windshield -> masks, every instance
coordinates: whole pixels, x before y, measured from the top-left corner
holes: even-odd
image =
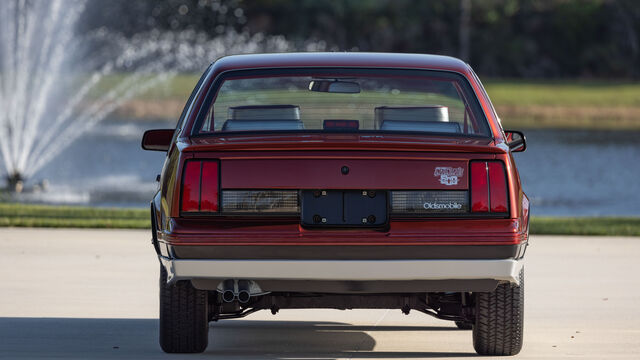
[[[215,85],[217,91],[211,92],[197,121],[194,134],[206,134],[228,132],[310,132],[358,132],[362,131],[426,133],[453,135],[490,135],[486,119],[467,81],[460,75],[448,72],[416,70],[364,70],[327,69],[287,71],[280,70],[238,71],[230,73],[217,81]]]

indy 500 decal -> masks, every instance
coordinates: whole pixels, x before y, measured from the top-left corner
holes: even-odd
[[[434,176],[440,176],[440,183],[446,185],[450,186],[458,184],[458,178],[463,176],[464,171],[462,167],[452,168],[454,167],[436,167],[434,172]]]

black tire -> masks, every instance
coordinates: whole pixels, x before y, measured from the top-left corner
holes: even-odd
[[[471,330],[473,325],[471,322],[461,321],[455,321],[456,326],[460,329],[463,330]]]
[[[162,350],[168,353],[199,353],[204,352],[208,344],[208,299],[207,292],[196,289],[192,286],[190,281],[179,281],[171,285],[166,285],[167,273],[163,266],[160,266],[160,335],[159,340]]]
[[[473,344],[477,353],[481,355],[490,355],[494,356],[515,355],[519,353],[523,344],[524,302],[524,268],[519,274],[520,282],[518,286],[511,284],[501,284],[492,292],[476,293],[476,319],[473,328]]]

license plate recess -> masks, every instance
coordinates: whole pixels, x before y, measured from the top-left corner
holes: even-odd
[[[301,221],[303,226],[334,227],[379,227],[388,223],[388,196],[386,191],[368,190],[303,190],[301,198]]]

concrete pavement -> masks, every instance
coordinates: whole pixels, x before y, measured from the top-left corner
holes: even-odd
[[[0,358],[133,358],[140,359],[171,358],[254,359],[423,358],[459,358],[476,356],[472,346],[470,331],[457,330],[453,323],[437,320],[415,311],[406,317],[398,310],[283,310],[276,317],[267,312],[259,312],[244,319],[211,323],[209,347],[204,354],[175,357],[162,353],[157,342],[157,281],[158,263],[154,256],[147,231],[18,229],[0,228],[0,272],[3,276],[0,286]],[[525,345],[519,359],[593,358],[640,358],[640,238],[533,236],[526,257]]]

